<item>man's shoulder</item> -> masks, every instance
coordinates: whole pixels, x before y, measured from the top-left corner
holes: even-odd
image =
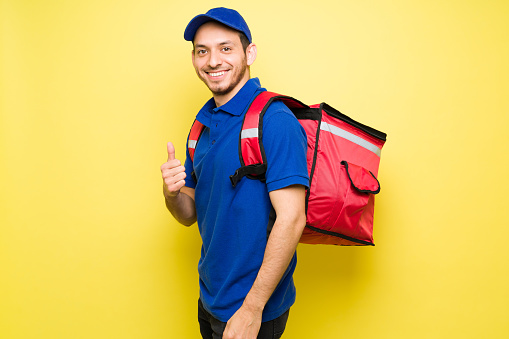
[[[267,137],[271,136],[276,138],[275,140],[271,140],[271,142],[282,142],[286,138],[290,140],[301,137],[305,138],[305,133],[302,126],[292,111],[281,101],[274,101],[267,110],[263,118],[263,126],[262,124],[264,141],[268,140]]]
[[[301,126],[293,112],[281,101],[274,101],[268,108],[265,113],[263,119],[263,128],[264,130],[269,126],[274,124],[278,126],[285,126],[288,128],[295,128],[299,129]]]
[[[281,114],[289,116],[295,118],[294,114],[292,112],[282,101],[276,100],[270,104],[265,113],[264,119],[267,119],[275,115]]]

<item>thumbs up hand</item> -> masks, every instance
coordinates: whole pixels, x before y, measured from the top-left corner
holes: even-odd
[[[161,171],[164,184],[163,189],[166,197],[176,197],[180,193],[180,189],[185,185],[185,179],[186,177],[185,168],[178,159],[175,159],[175,150],[174,145],[170,142],[168,142],[167,147],[168,156],[168,160],[161,167]]]
[[[175,150],[174,145],[170,142],[167,143],[168,161],[173,160],[175,160]]]

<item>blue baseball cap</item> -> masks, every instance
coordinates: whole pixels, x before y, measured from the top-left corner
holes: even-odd
[[[206,14],[201,14],[196,16],[190,21],[185,30],[184,35],[185,40],[189,41],[193,41],[196,33],[200,26],[207,22],[212,21],[216,21],[225,25],[233,29],[241,32],[245,34],[251,44],[252,40],[251,34],[247,24],[241,15],[235,10],[221,7],[209,10]]]

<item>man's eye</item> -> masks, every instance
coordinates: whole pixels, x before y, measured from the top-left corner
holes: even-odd
[[[224,47],[223,50],[224,51],[228,52],[229,51],[232,49],[229,47]]]
[[[206,50],[198,50],[197,53],[198,55],[202,55],[206,53]]]

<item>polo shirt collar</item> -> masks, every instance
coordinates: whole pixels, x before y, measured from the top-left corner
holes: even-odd
[[[235,96],[225,104],[219,107],[216,107],[214,99],[212,98],[206,102],[206,103],[197,114],[196,119],[204,125],[210,128],[212,114],[222,111],[232,115],[239,116],[247,110],[247,106],[254,100],[255,95],[260,91],[264,91],[265,89],[261,87],[260,82],[258,78],[253,78],[248,80]]]

